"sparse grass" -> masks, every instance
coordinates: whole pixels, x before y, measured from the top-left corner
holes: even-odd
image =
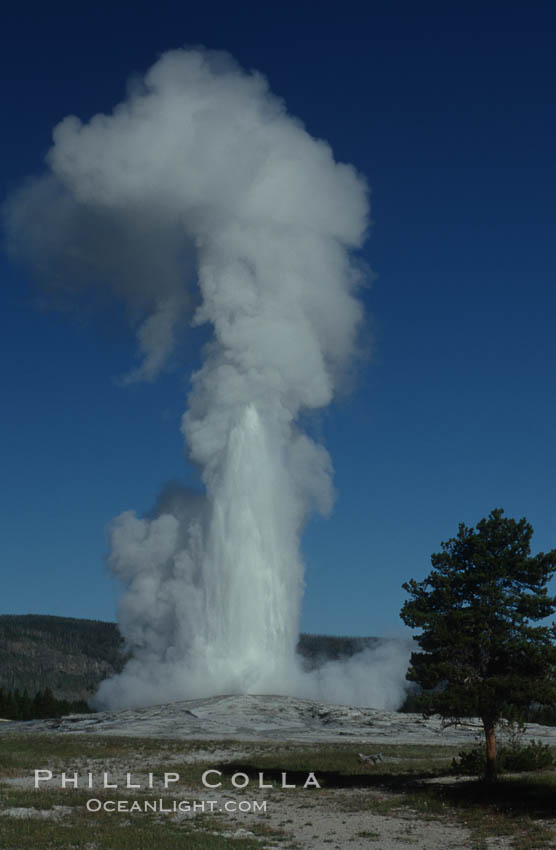
[[[185,741],[85,735],[43,735],[25,734],[0,737],[0,778],[31,773],[35,767],[47,767],[54,772],[76,770],[82,775],[89,767],[97,774],[104,770],[145,772],[171,770],[180,774],[180,783],[169,792],[142,790],[104,792],[97,789],[23,788],[8,784],[0,785],[0,808],[26,807],[49,811],[54,806],[72,806],[72,812],[57,821],[0,817],[0,850],[53,850],[59,848],[81,848],[90,850],[149,850],[153,847],[211,850],[218,848],[260,848],[265,837],[284,846],[292,840],[290,833],[270,828],[263,818],[251,817],[245,825],[253,837],[233,837],[239,823],[223,813],[177,821],[166,815],[88,813],[84,803],[92,796],[102,800],[182,795],[182,799],[194,799],[201,787],[200,775],[206,767],[222,770],[223,792],[231,791],[230,776],[238,770],[252,777],[251,792],[258,791],[258,773],[275,785],[272,796],[279,806],[286,796],[304,810],[324,801],[340,814],[367,811],[377,815],[407,818],[407,828],[398,835],[400,843],[413,844],[412,823],[437,820],[469,829],[472,850],[487,850],[488,839],[498,836],[511,837],[513,850],[543,850],[556,847],[553,827],[556,816],[556,771],[503,777],[492,786],[476,780],[454,781],[450,775],[451,759],[462,747],[405,745],[347,744],[306,745],[296,744]],[[302,790],[303,781],[312,770],[324,789],[322,798],[316,789]],[[382,752],[385,761],[374,764],[360,761],[357,753]],[[287,783],[296,783],[298,790],[280,790],[282,772],[287,772]],[[193,764],[180,760],[202,750],[203,760]],[[371,830],[359,836],[372,842],[381,840],[379,833]],[[249,759],[232,758],[237,749],[250,751]],[[283,825],[288,831],[294,826],[285,809]],[[226,761],[222,754],[228,750],[232,761]]]
[[[131,762],[145,764],[145,759],[151,758],[157,763],[164,763],[167,759],[186,755],[202,749],[209,752],[213,749],[223,750],[227,748],[237,749],[238,745],[235,741],[201,742],[184,740],[119,736],[103,736],[91,734],[62,735],[36,734],[5,734],[0,737],[0,772],[13,766],[19,770],[36,768],[39,762],[48,763],[51,770],[53,765],[62,764],[66,767],[78,760],[81,764],[88,760],[126,759],[126,765]]]
[[[70,773],[77,772],[80,778],[89,770],[98,777],[104,770],[110,773],[119,767],[120,772],[130,772],[134,775],[153,772],[156,782],[165,770],[180,773],[180,784],[201,788],[200,777],[204,768],[213,766],[227,749],[237,751],[238,745],[235,741],[198,742],[169,739],[158,739],[121,736],[20,734],[0,736],[0,780],[27,772],[30,777],[34,769],[49,769],[56,775],[63,771]],[[187,757],[200,750],[207,754],[202,761],[196,762],[186,761]]]
[[[120,794],[111,794],[104,791],[49,789],[23,789],[5,785],[0,787],[1,810],[23,808],[51,811],[57,806],[71,807],[71,813],[62,813],[59,819],[23,818],[4,815],[0,817],[0,847],[5,850],[51,850],[55,848],[93,850],[148,850],[155,847],[162,847],[166,850],[184,850],[217,850],[221,849],[253,850],[261,847],[257,837],[264,835],[280,840],[283,833],[271,830],[255,819],[248,826],[254,837],[238,838],[221,834],[230,828],[218,812],[207,816],[189,817],[179,821],[166,814],[88,812],[85,805],[92,796],[103,802],[107,800],[115,801],[127,799]],[[163,798],[165,807],[171,806],[172,798]],[[134,799],[141,800],[149,796],[135,793]]]
[[[542,822],[556,819],[556,776],[552,773],[532,776],[505,777],[492,787],[478,780],[453,784],[407,784],[405,790],[401,787],[379,794],[340,795],[337,802],[342,811],[368,811],[381,816],[404,815],[414,820],[427,821],[441,820],[446,823],[454,823],[469,830],[472,850],[487,850],[489,838],[500,836],[512,837],[512,846],[517,850],[533,850],[537,848],[555,848],[556,840],[553,824]]]
[[[159,847],[165,850],[222,850],[260,850],[260,844],[256,839],[224,837],[193,829],[188,825],[180,825],[169,822],[126,820],[115,822],[113,817],[106,816],[94,819],[74,816],[61,823],[43,821],[2,818],[2,829],[1,846],[10,850],[75,850],[146,850]]]
[[[370,787],[403,775],[405,782],[408,776],[429,777],[446,773],[453,757],[460,751],[462,747],[446,746],[394,745],[366,745],[362,742],[355,744],[329,744],[318,746],[311,746],[291,744],[283,745],[279,744],[246,761],[237,760],[217,765],[224,775],[240,771],[256,778],[261,770],[266,780],[271,779],[279,789],[281,783],[281,773],[287,771],[289,783],[303,784],[308,772],[313,771],[322,787]],[[385,760],[376,764],[360,761],[359,752],[380,752]]]
[[[149,850],[157,846],[165,849],[214,850],[221,848],[252,850],[261,846],[257,838],[237,838],[221,834],[229,825],[212,816],[190,817],[177,822],[170,816],[160,814],[88,812],[85,806],[88,799],[113,800],[169,797],[173,792],[192,802],[196,797],[187,788],[202,788],[200,778],[203,769],[214,766],[216,760],[194,763],[181,762],[180,758],[202,749],[208,761],[212,750],[220,759],[227,748],[239,749],[236,742],[202,742],[85,735],[3,735],[0,739],[0,779],[26,775],[32,778],[34,768],[49,769],[55,774],[76,771],[81,778],[89,769],[98,776],[105,770],[143,774],[153,770],[157,779],[166,770],[180,773],[180,782],[168,791],[141,789],[126,792],[125,788],[114,789],[62,788],[58,785],[21,788],[7,783],[0,784],[0,809],[29,808],[45,811],[57,806],[70,806],[72,811],[57,820],[0,816],[0,850],[50,850],[54,848],[85,848],[89,850]],[[253,817],[253,832],[258,834],[265,828]],[[275,832],[273,837],[279,841],[283,833]]]

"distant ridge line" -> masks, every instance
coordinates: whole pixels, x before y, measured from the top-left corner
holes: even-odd
[[[7,690],[26,689],[31,693],[49,687],[58,699],[76,700],[81,699],[88,700],[96,691],[102,680],[120,671],[126,660],[124,643],[115,622],[53,615],[52,614],[0,614],[0,687]],[[306,669],[313,669],[328,661],[349,657],[359,651],[374,646],[382,640],[376,637],[342,636],[302,633],[297,648]]]

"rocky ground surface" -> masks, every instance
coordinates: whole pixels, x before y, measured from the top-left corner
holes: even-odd
[[[353,741],[400,744],[455,744],[471,742],[480,730],[478,720],[447,727],[438,718],[425,719],[419,714],[403,714],[372,709],[321,703],[298,698],[268,695],[226,695],[202,699],[176,702],[145,708],[103,712],[85,715],[70,715],[62,719],[0,724],[0,734],[12,732],[36,732],[82,733],[207,740],[221,739],[298,741],[307,743]],[[530,724],[526,728],[525,740],[533,738],[556,747],[556,728]]]

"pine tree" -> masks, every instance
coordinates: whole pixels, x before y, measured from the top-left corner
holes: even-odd
[[[553,614],[556,607],[556,598],[548,595],[546,585],[556,569],[556,550],[531,556],[532,526],[524,519],[517,521],[503,516],[503,510],[495,509],[473,529],[460,524],[457,536],[441,544],[442,551],[431,556],[433,569],[423,582],[412,580],[402,585],[412,598],[404,604],[400,616],[409,627],[422,629],[417,639],[422,652],[413,652],[407,677],[427,691],[425,712],[453,720],[476,715],[482,720],[486,746],[486,776],[490,781],[496,777],[496,727],[500,719],[512,711],[525,711],[531,703],[550,704],[556,700],[556,625],[530,625]]]
[[[32,715],[32,702],[28,692],[27,688],[25,688],[22,695],[21,699],[21,703],[20,720],[27,720],[31,719]]]
[[[13,720],[17,719],[17,707],[13,692],[9,690],[4,696],[4,714],[5,718]]]

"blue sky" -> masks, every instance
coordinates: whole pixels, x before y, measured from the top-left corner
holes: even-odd
[[[303,540],[307,583],[302,624],[304,631],[343,634],[400,634],[401,582],[427,574],[430,554],[456,532],[459,521],[472,524],[498,505],[512,516],[526,516],[535,528],[534,550],[556,547],[554,274],[555,19],[548,4],[369,4],[364,11],[352,3],[253,3],[197,5],[99,2],[82,6],[51,4],[5,12],[0,58],[5,86],[0,181],[2,198],[29,174],[40,172],[55,123],[72,112],[84,119],[121,101],[129,75],[142,72],[165,50],[191,43],[229,50],[244,67],[259,69],[313,135],[328,140],[338,160],[352,162],[371,184],[373,228],[363,255],[375,274],[364,295],[371,352],[349,397],[340,400],[315,423],[334,459],[337,502],[329,520],[312,519]],[[133,365],[134,339],[116,311],[69,320],[62,314],[36,309],[27,279],[2,256],[0,336],[3,400],[1,517],[2,613],[37,612],[113,620],[117,589],[104,570],[105,525],[123,509],[147,510],[166,479],[193,480],[179,430],[191,370],[198,364],[198,334],[189,340],[173,370],[151,385],[118,387],[113,380]]]

